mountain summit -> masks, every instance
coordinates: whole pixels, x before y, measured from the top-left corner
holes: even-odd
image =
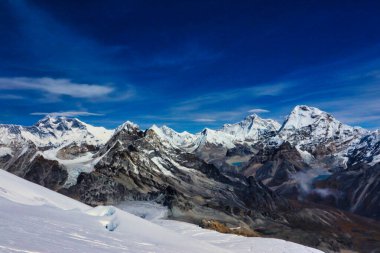
[[[294,144],[305,147],[308,146],[315,146],[319,144],[334,142],[339,144],[348,143],[357,139],[361,136],[368,133],[367,130],[357,127],[352,127],[342,123],[336,119],[330,114],[320,110],[320,109],[303,105],[299,105],[294,108],[285,121],[279,131],[279,135],[286,140]]]

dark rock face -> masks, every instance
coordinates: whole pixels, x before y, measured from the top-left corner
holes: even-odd
[[[67,171],[56,161],[48,160],[39,155],[38,155],[26,169],[23,177],[28,180],[43,186],[51,189],[56,190],[60,189],[64,184],[68,176]]]
[[[6,164],[11,160],[12,156],[9,154],[7,154],[1,157],[0,158],[0,164],[2,165]]]
[[[379,215],[380,211],[379,207],[380,173],[379,164],[371,166],[367,163],[373,161],[373,157],[379,152],[379,143],[365,144],[362,143],[370,141],[368,137],[364,137],[358,145],[360,148],[352,150],[348,159],[347,168],[343,168],[330,170],[320,169],[329,161],[329,157],[325,155],[320,159],[315,158],[314,164],[306,164],[295,147],[285,142],[278,147],[270,148],[264,148],[252,157],[247,165],[241,172],[246,176],[253,175],[277,193],[288,198],[297,199],[302,198],[312,202],[332,206],[361,215],[379,220]],[[327,176],[318,177],[318,174],[314,175],[315,179],[310,178],[307,192],[300,191],[301,184],[294,178],[301,173],[313,172],[318,170],[325,171]],[[334,164],[333,159],[331,164]],[[370,156],[367,155],[372,152]]]
[[[353,212],[357,214],[369,217],[376,219],[380,219],[380,164],[376,164],[375,166],[369,166],[365,164],[358,164],[346,170],[336,173],[330,177],[315,184],[315,188],[319,190],[328,189],[330,197],[334,200],[327,203],[327,204],[334,205],[339,208]],[[324,203],[326,202],[326,198],[322,199],[319,199],[319,202]]]
[[[295,211],[285,216],[292,228],[292,233],[299,235],[299,241],[302,245],[308,243],[326,252],[342,252],[342,244],[344,248],[349,249],[354,252],[377,252],[380,248],[380,223],[373,220],[363,218],[350,213],[327,207],[322,205],[318,205],[310,203],[293,202]],[[310,238],[313,233],[316,237]]]
[[[65,168],[56,161],[46,159],[42,156],[37,154],[38,150],[36,146],[32,143],[28,143],[26,146],[16,147],[18,146],[13,147],[13,156],[8,157],[5,163],[2,165],[4,169],[10,172],[28,180],[54,190],[58,190],[62,188],[68,177],[68,174]]]
[[[103,205],[110,205],[115,204],[119,202],[123,199],[126,194],[126,190],[123,185],[119,183],[111,178],[94,172],[89,174],[87,173],[81,173],[78,178],[76,185],[72,186],[68,189],[60,189],[60,193],[70,196],[81,201],[82,202],[92,206]]]
[[[208,163],[214,164],[216,166],[221,167],[228,151],[229,150],[225,147],[221,145],[216,145],[212,143],[206,143],[200,147],[197,148],[194,152],[199,158],[207,162]]]
[[[236,147],[227,150],[226,155],[228,157],[239,155],[240,156],[249,156],[254,154],[252,147],[251,147],[247,145],[237,144]]]
[[[247,166],[244,168],[242,173],[247,176],[254,175],[259,180],[264,182],[268,187],[275,188],[277,192],[288,197],[297,197],[298,193],[297,188],[296,190],[297,185],[292,184],[293,175],[300,171],[304,171],[310,169],[310,166],[303,161],[302,158],[296,148],[291,145],[287,142],[283,142],[279,147],[272,147],[264,148],[251,158]]]

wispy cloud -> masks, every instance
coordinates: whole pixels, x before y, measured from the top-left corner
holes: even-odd
[[[269,96],[273,97],[278,96],[294,85],[294,83],[286,82],[282,82],[280,83],[271,83],[235,89],[222,90],[217,92],[213,92],[207,93],[179,102],[169,109],[166,114],[163,114],[162,117],[154,117],[155,119],[176,122],[184,122],[207,123],[217,125],[229,122],[233,123],[241,120],[249,113],[266,113],[270,110],[259,108],[252,109],[252,101]]]
[[[8,94],[0,94],[0,99],[5,100],[15,100],[24,99],[24,97],[18,95]]]
[[[174,109],[174,111],[190,111],[198,109],[204,106],[214,104],[226,102],[233,100],[245,98],[257,98],[265,96],[276,96],[281,94],[287,89],[295,85],[289,82],[284,83],[279,83],[263,84],[255,86],[243,88],[236,89],[226,90],[204,94],[184,101],[179,103]]]
[[[207,123],[211,123],[214,125],[219,125],[230,122],[230,123],[234,123],[243,119],[247,115],[248,107],[240,107],[232,110],[225,110],[221,111],[215,110],[211,110],[204,112],[200,112],[196,111],[192,112],[188,112],[185,114],[180,114],[172,115],[174,114],[166,115],[142,115],[136,118],[158,121],[163,122],[161,121],[170,122],[184,122]]]
[[[217,119],[207,118],[196,118],[192,121],[197,122],[215,122],[216,120]]]
[[[36,78],[17,77],[13,78],[0,78],[0,90],[35,90],[54,95],[65,95],[70,96],[76,98],[98,98],[109,95],[114,89],[113,87],[109,86],[95,84],[75,83],[68,79],[55,79],[47,77],[41,78]]]
[[[247,112],[251,113],[266,113],[271,112],[269,110],[257,108],[258,109],[252,109]]]
[[[29,114],[32,115],[42,115],[59,116],[69,117],[82,116],[102,116],[105,114],[93,113],[85,111],[66,111],[64,112],[34,112]]]
[[[363,122],[372,123],[378,122],[380,119],[380,102],[377,96],[380,95],[380,93],[375,93],[371,94],[366,92],[365,93],[358,95],[354,98],[349,98],[345,97],[341,98],[338,98],[333,101],[325,101],[315,104],[319,107],[331,113],[339,120],[347,124],[357,124],[361,125]],[[378,125],[374,127],[378,129]]]

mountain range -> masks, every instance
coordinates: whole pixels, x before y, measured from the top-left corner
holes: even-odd
[[[74,118],[48,116],[29,127],[14,125],[0,125],[0,168],[93,206],[104,204],[116,204],[126,200],[151,200],[168,207],[170,219],[186,221],[208,228],[219,229],[209,224],[223,224],[224,232],[250,236],[276,237],[296,242],[330,252],[338,252],[344,248],[361,252],[370,252],[380,249],[380,198],[380,132],[347,125],[340,122],[330,114],[309,106],[301,105],[295,107],[282,124],[270,119],[263,119],[254,113],[236,124],[225,124],[219,130],[207,129],[195,134],[184,132],[180,133],[166,126],[153,126],[145,130],[128,121],[113,130],[92,126]]]

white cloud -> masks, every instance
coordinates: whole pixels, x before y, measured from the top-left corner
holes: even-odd
[[[54,95],[65,95],[70,96],[76,98],[100,98],[108,95],[114,90],[113,87],[95,84],[75,83],[68,79],[55,79],[46,77],[42,78],[34,78],[16,77],[14,78],[0,78],[0,90],[36,90]]]
[[[93,113],[85,111],[67,111],[65,112],[34,112],[29,114],[32,115],[42,115],[59,116],[69,117],[80,116],[101,116],[105,114]]]
[[[192,121],[197,122],[215,122],[216,120],[215,119],[207,118],[197,118]]]
[[[247,112],[251,113],[266,113],[271,112],[269,110],[257,108],[258,109],[252,109]]]

